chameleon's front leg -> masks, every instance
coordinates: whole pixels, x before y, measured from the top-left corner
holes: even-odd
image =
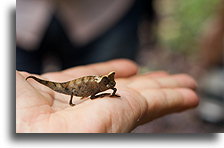
[[[74,106],[76,105],[72,103],[73,96],[73,92],[71,95],[71,97],[69,103],[70,106]]]
[[[114,91],[113,92],[110,97],[115,97],[113,96],[117,97],[121,97],[120,96],[115,94],[117,90],[116,88],[110,88]]]

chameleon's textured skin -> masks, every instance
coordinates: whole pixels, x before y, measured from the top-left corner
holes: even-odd
[[[97,97],[95,95],[100,92],[107,91],[105,90],[111,89],[115,92],[112,93],[112,96],[115,96],[120,97],[117,95],[115,95],[117,89],[115,88],[114,88],[116,84],[115,79],[114,81],[115,72],[111,72],[107,75],[99,76],[87,76],[81,77],[70,81],[59,83],[61,82],[54,82],[40,79],[34,76],[28,76],[26,79],[26,80],[30,78],[31,78],[44,85],[48,87],[57,92],[62,93],[67,95],[71,95],[70,104],[72,106],[75,104],[72,104],[72,99],[73,95],[75,96],[82,97],[86,97],[90,96],[91,100],[92,99]]]

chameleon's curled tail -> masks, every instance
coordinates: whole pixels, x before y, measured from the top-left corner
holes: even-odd
[[[28,76],[26,79],[26,80],[30,78],[31,78],[44,85],[49,87],[49,83],[54,83],[46,80],[44,80],[40,79],[34,76]]]
[[[34,76],[28,76],[26,79],[26,80],[30,78],[31,78],[44,85],[55,91],[59,92],[60,93],[65,93],[66,95],[66,93],[62,85],[64,84],[62,83],[54,82],[40,79]]]

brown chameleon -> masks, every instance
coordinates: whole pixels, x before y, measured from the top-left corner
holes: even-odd
[[[68,95],[72,95],[71,96],[69,103],[72,106],[76,105],[72,103],[72,100],[73,96],[76,96],[84,98],[90,96],[90,99],[94,99],[98,97],[102,97],[103,96],[108,95],[108,93],[106,93],[99,95],[95,95],[98,93],[111,89],[113,90],[113,93],[109,96],[113,96],[120,97],[120,96],[115,94],[117,90],[115,87],[116,83],[114,79],[115,73],[116,72],[110,72],[109,74],[101,76],[87,76],[81,77],[70,81],[59,83],[61,82],[54,82],[40,79],[34,76],[28,76],[26,79],[26,80],[30,78],[31,78],[44,85],[57,92]]]

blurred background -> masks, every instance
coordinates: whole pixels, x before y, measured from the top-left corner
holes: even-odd
[[[80,65],[104,61],[119,58],[128,58],[136,61],[141,66],[140,73],[151,71],[162,70],[172,73],[187,73],[191,75],[198,81],[199,85],[198,93],[201,99],[200,105],[195,109],[179,113],[166,116],[134,129],[132,133],[183,133],[224,132],[224,71],[223,67],[224,43],[224,0],[125,0],[121,1],[117,0],[81,0],[53,0],[17,0],[16,17],[16,69],[39,74],[51,71],[56,71]]]
[[[141,132],[146,133],[151,132],[160,133],[164,132],[173,133],[180,133],[215,132],[224,132],[224,70],[223,66],[224,58],[223,59],[224,51],[224,0],[158,0],[154,2],[154,7],[157,15],[157,19],[154,25],[150,26],[147,21],[143,23],[140,29],[141,50],[137,60],[142,66],[142,72],[153,70],[165,70],[174,73],[187,73],[193,76],[199,83],[199,88],[198,90],[201,100],[200,104],[198,108],[181,113],[171,115],[155,120],[150,123],[137,128],[132,132]],[[155,36],[149,36],[149,34],[153,34]],[[152,30],[148,30],[148,28],[153,28]]]

